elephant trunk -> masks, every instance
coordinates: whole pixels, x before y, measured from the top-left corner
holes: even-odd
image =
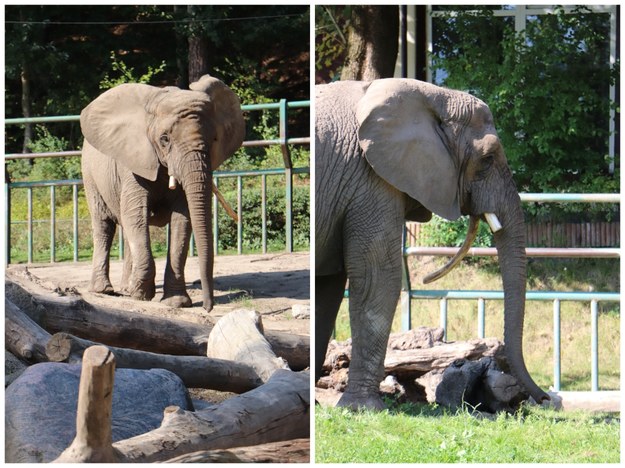
[[[200,271],[200,277],[203,295],[203,306],[207,311],[211,311],[213,307],[213,259],[212,212],[212,174],[208,155],[200,152],[194,152],[186,156],[184,166],[181,171],[181,183],[187,199],[192,227],[198,252]]]
[[[503,228],[494,234],[501,272],[504,291],[504,341],[507,360],[512,374],[533,398],[538,404],[543,400],[550,400],[549,396],[537,386],[527,371],[523,357],[523,330],[525,307],[526,283],[526,267],[525,234],[523,215],[519,195],[515,191],[506,195],[513,200],[508,199],[505,210],[497,212]]]

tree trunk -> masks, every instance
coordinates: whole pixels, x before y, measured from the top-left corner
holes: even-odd
[[[229,399],[214,407],[196,412],[183,411],[177,407],[170,407],[165,410],[163,422],[160,428],[133,438],[114,443],[113,447],[122,454],[124,461],[146,463],[163,461],[192,452],[243,447],[299,438],[308,438],[310,434],[310,376],[309,372],[297,373],[278,369],[267,383],[256,389],[246,393]]]
[[[5,293],[7,297],[35,322],[50,333],[65,332],[103,344],[125,348],[139,349],[162,354],[206,356],[206,345],[212,326],[172,320],[91,304],[78,295],[73,294],[62,296],[37,284],[37,279],[24,268],[11,268],[6,271]],[[290,368],[297,371],[309,367],[310,337],[303,335],[293,335],[276,331],[266,330],[265,335],[276,355],[287,360]]]
[[[209,51],[209,42],[208,38],[192,33],[188,38],[188,82],[192,83],[198,80],[202,76],[208,73],[209,69],[208,63]],[[190,17],[194,12],[196,7],[190,4],[187,8]]]
[[[49,333],[44,330],[7,298],[5,298],[5,348],[15,355],[29,362],[42,362],[47,361],[45,349],[46,345],[51,337]]]
[[[22,89],[21,102],[22,114],[25,119],[31,117],[31,109],[30,68],[27,62],[22,63],[22,69],[20,74]],[[32,124],[26,123],[24,127],[23,153],[30,153],[31,151],[29,146],[32,141]],[[34,160],[30,159],[31,165]]]
[[[207,356],[211,358],[217,358],[249,365],[254,369],[263,382],[267,382],[277,369],[288,368],[285,361],[274,354],[269,343],[263,335],[262,322],[258,313],[252,310],[240,309],[229,313],[223,317],[217,322],[209,336],[207,347]]]
[[[388,78],[393,76],[398,50],[399,20],[399,11],[397,6],[388,5],[353,6],[352,19],[348,32],[347,58],[341,74],[341,80],[362,80],[367,81],[382,78]]]
[[[295,439],[292,440],[263,444],[250,447],[244,447],[225,450],[216,450],[195,452],[177,457],[166,461],[166,463],[308,463],[310,460],[310,439]]]
[[[166,369],[178,375],[186,386],[192,388],[200,388],[237,393],[243,393],[258,387],[263,383],[252,366],[243,363],[199,356],[179,356],[159,354],[129,349],[107,346],[115,356],[117,368],[149,369],[156,368]],[[57,333],[51,337],[46,348],[46,353],[50,361],[55,362],[80,363],[84,352],[90,347],[99,344],[65,333]]]

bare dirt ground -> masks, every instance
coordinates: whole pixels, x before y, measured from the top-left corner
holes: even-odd
[[[95,294],[88,291],[91,269],[91,262],[32,265],[27,266],[30,273],[40,280],[43,285],[51,289],[70,290],[78,292],[89,302],[137,312],[199,323],[214,323],[223,315],[238,308],[251,308],[261,314],[264,328],[299,334],[310,335],[310,319],[292,318],[292,305],[310,306],[309,253],[278,253],[262,255],[215,256],[214,276],[215,280],[215,308],[208,314],[201,306],[202,299],[197,257],[188,258],[185,274],[188,292],[193,302],[193,307],[182,309],[170,308],[159,302],[162,295],[162,280],[165,267],[165,259],[156,259],[156,297],[150,302],[138,301],[127,297]],[[110,276],[114,288],[118,288],[121,281],[122,261],[111,261]],[[25,267],[21,265],[9,265],[8,270]]]

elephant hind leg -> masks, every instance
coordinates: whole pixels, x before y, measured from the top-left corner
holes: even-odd
[[[109,255],[116,227],[115,223],[110,219],[92,219],[93,239],[92,274],[89,290],[92,292],[107,294],[113,294],[114,290],[109,277]]]
[[[322,276],[316,276],[315,281],[315,377],[317,381],[321,376],[321,371],[326,354],[328,344],[335,326],[335,322],[344,294],[346,283],[346,274],[342,272],[334,275]]]

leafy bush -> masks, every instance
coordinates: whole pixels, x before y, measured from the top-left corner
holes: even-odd
[[[468,91],[487,102],[493,115],[519,190],[529,192],[615,192],[619,192],[619,167],[618,154],[614,173],[609,172],[608,147],[610,108],[616,108],[616,103],[609,100],[609,86],[618,80],[619,64],[609,65],[609,15],[593,13],[586,8],[579,7],[571,15],[562,8],[555,8],[555,14],[529,17],[524,33],[515,33],[513,20],[496,17],[488,7],[476,14],[464,11],[434,19],[435,37],[435,52],[432,57],[434,72],[445,86]],[[564,218],[569,216],[591,218],[617,216],[618,208],[607,205],[588,206],[528,204],[528,214]]]

